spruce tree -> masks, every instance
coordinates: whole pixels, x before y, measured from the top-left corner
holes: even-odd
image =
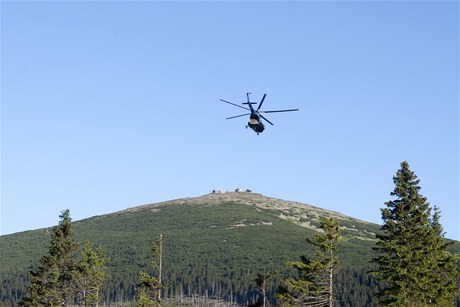
[[[104,280],[108,277],[106,264],[107,260],[102,249],[101,248],[93,249],[92,245],[89,241],[85,241],[85,246],[82,254],[82,258],[76,267],[76,279],[75,284],[78,300],[85,306],[98,306],[101,296],[101,290]]]
[[[161,234],[159,240],[152,242],[151,256],[152,254],[151,268],[153,271],[153,275],[146,272],[139,272],[140,283],[138,284],[137,295],[137,307],[145,307],[160,306],[161,298],[161,291],[164,287],[162,283],[162,251],[164,238]]]
[[[73,302],[74,294],[74,275],[75,263],[73,258],[78,246],[73,237],[74,233],[69,210],[64,210],[60,216],[61,220],[58,225],[52,229],[51,242],[49,249],[49,254],[42,257],[36,270],[30,272],[31,283],[28,288],[28,295],[23,298],[22,305],[31,306],[62,306]]]
[[[292,261],[287,263],[298,272],[298,277],[289,277],[285,279],[278,292],[277,297],[282,306],[333,306],[334,302],[333,287],[333,279],[336,266],[339,260],[336,252],[338,248],[338,243],[340,239],[340,230],[338,222],[331,217],[323,220],[321,224],[322,233],[315,234],[315,241],[307,240],[310,243],[317,247],[316,253],[312,259],[302,256],[300,261]]]
[[[406,161],[401,163],[401,167],[393,178],[395,189],[391,194],[395,199],[385,203],[386,208],[381,209],[383,222],[381,229],[382,233],[377,236],[378,241],[375,249],[380,254],[372,260],[379,266],[374,272],[375,276],[384,283],[384,288],[379,294],[382,303],[386,306],[453,306],[456,289],[456,260],[455,256],[447,252],[447,245],[443,237],[443,231],[439,221],[441,212],[435,207],[433,215],[428,200],[420,194],[419,180],[413,171],[409,170],[409,165]]]

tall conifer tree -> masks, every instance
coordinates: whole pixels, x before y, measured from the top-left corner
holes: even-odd
[[[433,215],[428,200],[420,194],[419,180],[413,171],[409,170],[409,165],[406,161],[401,163],[401,167],[393,178],[395,188],[391,195],[396,198],[385,203],[386,208],[381,209],[383,222],[381,228],[382,234],[377,236],[378,240],[376,249],[380,255],[372,260],[378,264],[378,269],[373,273],[383,282],[385,287],[379,294],[382,303],[386,306],[453,306],[456,289],[456,260],[455,256],[447,252],[447,245],[443,238],[443,230],[439,222],[440,216],[439,210],[435,207]]]
[[[108,277],[106,264],[107,260],[102,249],[100,248],[93,249],[92,245],[89,241],[85,241],[85,246],[82,254],[82,258],[76,267],[76,275],[75,286],[78,298],[84,306],[95,306],[97,307],[102,296],[101,291],[104,279]]]
[[[73,258],[78,246],[73,237],[74,232],[69,210],[64,210],[60,216],[61,220],[58,225],[52,229],[51,242],[49,249],[49,254],[44,256],[40,259],[38,268],[34,271],[30,271],[31,283],[28,289],[28,295],[22,300],[22,305],[31,306],[63,306],[69,303],[73,303],[74,291],[74,275],[75,263]]]
[[[161,291],[164,287],[162,283],[162,251],[164,238],[161,234],[159,240],[153,242],[151,251],[152,259],[151,263],[151,267],[154,271],[152,276],[146,272],[140,272],[139,276],[140,280],[137,291],[137,307],[149,307],[160,306],[161,298]]]
[[[312,260],[302,255],[301,261],[292,261],[288,263],[292,268],[296,269],[298,273],[298,277],[288,277],[283,283],[278,292],[277,297],[282,306],[333,306],[334,302],[333,287],[333,281],[335,269],[339,259],[336,253],[340,236],[340,230],[338,222],[331,217],[323,220],[321,224],[322,233],[315,234],[315,241],[306,240],[317,247],[316,252]]]

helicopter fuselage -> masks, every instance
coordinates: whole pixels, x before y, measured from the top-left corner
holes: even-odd
[[[247,127],[251,128],[255,132],[258,134],[264,131],[265,127],[261,120],[260,116],[257,113],[252,106],[251,102],[250,104],[249,102],[248,104],[251,112],[249,121]]]

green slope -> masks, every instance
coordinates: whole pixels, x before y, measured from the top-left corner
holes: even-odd
[[[304,239],[312,238],[323,216],[334,216],[342,226],[343,237],[340,248],[341,267],[363,268],[372,257],[372,248],[375,243],[375,234],[379,229],[378,225],[367,223],[338,213],[307,205],[275,199],[252,193],[207,194],[201,197],[176,200],[133,208],[111,214],[91,218],[74,223],[77,242],[87,239],[104,249],[109,259],[109,268],[112,275],[111,286],[117,294],[110,295],[107,299],[117,299],[119,294],[129,299],[139,271],[147,267],[151,242],[161,234],[166,238],[164,244],[164,264],[168,295],[175,296],[184,291],[200,294],[209,289],[214,289],[212,295],[222,297],[239,294],[243,296],[251,292],[251,283],[257,272],[266,271],[284,272],[286,261],[296,259],[303,254],[311,255],[313,251]],[[50,237],[48,228],[0,237],[0,278],[10,279],[13,274],[22,274],[37,263],[39,257],[47,252]],[[124,281],[124,293],[120,293],[120,279]],[[459,253],[458,241],[453,249]]]
[[[168,240],[165,245],[166,255],[170,250],[173,257],[182,255],[187,258],[192,254],[200,255],[202,252],[215,258],[219,258],[220,254],[229,255],[235,251],[253,253],[269,260],[276,256],[283,259],[303,253],[306,246],[305,237],[311,237],[319,225],[319,221],[322,216],[334,215],[344,227],[346,239],[342,244],[347,254],[344,260],[347,264],[360,263],[352,251],[355,247],[368,251],[378,226],[346,217],[337,213],[301,204],[273,199],[256,194],[242,193],[211,194],[196,198],[185,199],[138,207],[115,213],[91,218],[73,223],[79,241],[87,239],[104,248],[111,259],[111,265],[117,270],[129,270],[144,266],[149,252],[150,242],[162,232]],[[38,258],[47,252],[51,229],[39,229],[0,237],[0,272],[14,271],[35,264]]]

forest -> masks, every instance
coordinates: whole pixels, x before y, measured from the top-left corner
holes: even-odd
[[[275,303],[275,294],[283,276],[290,274],[287,262],[278,266],[274,264],[270,267],[265,266],[258,268],[254,266],[252,270],[234,267],[230,262],[225,262],[230,265],[225,273],[211,263],[204,264],[199,258],[190,259],[186,266],[169,263],[166,255],[165,264],[163,297],[165,301],[184,301],[188,302],[187,298],[198,297],[205,297],[245,306],[258,301],[259,295],[255,288],[254,280],[258,270],[280,271],[271,281],[268,292],[268,299],[271,303]],[[365,265],[361,267],[354,266],[340,267],[335,274],[334,283],[334,291],[336,295],[336,302],[338,306],[377,306],[375,294],[379,287],[378,281],[369,273],[373,267]],[[136,288],[139,283],[139,272],[142,268],[137,271],[115,272],[109,267],[110,278],[105,279],[101,294],[101,305],[126,304],[131,304],[135,298]],[[27,269],[21,272],[1,273],[1,306],[16,306],[25,293],[27,285],[30,281]],[[238,256],[234,259],[238,261]]]

